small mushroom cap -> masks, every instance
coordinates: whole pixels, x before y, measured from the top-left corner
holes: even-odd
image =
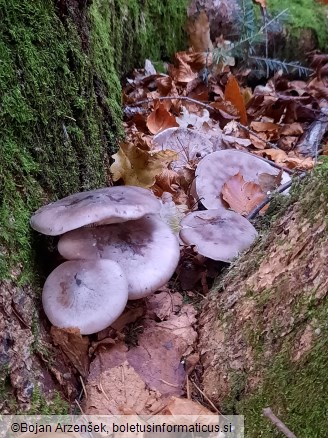
[[[203,135],[191,129],[185,128],[169,128],[154,136],[153,140],[156,146],[159,146],[163,149],[169,149],[179,153],[179,159],[172,162],[170,166],[173,170],[178,171],[190,162],[198,161],[214,150],[213,144]]]
[[[72,231],[60,237],[58,248],[61,255],[67,259],[108,259],[113,260],[120,264],[128,281],[129,299],[139,299],[155,291],[169,280],[175,271],[179,260],[180,252],[178,240],[169,227],[155,215],[148,215],[138,220],[122,223],[89,228],[84,228]]]
[[[261,159],[251,154],[236,150],[223,150],[209,154],[199,162],[196,171],[196,189],[198,196],[201,200],[202,204],[208,209],[225,208],[224,204],[221,197],[222,188],[225,182],[240,172],[246,182],[252,181],[258,184],[259,174],[266,173],[275,176],[279,174],[279,170],[273,167],[268,163]],[[288,182],[291,177],[283,171],[281,184]]]
[[[153,195],[151,191],[143,188],[130,186],[117,186],[77,193],[42,207],[32,216],[30,223],[32,228],[41,233],[48,235],[59,235],[71,230],[92,224],[116,223],[138,219],[148,213],[159,213],[161,206],[160,201]]]
[[[83,335],[95,333],[107,327],[119,317],[123,311],[127,302],[128,296],[127,280],[121,268],[116,262],[108,260],[78,260],[65,262],[56,268],[48,277],[43,288],[42,301],[44,310],[51,323],[60,328],[78,328]]]
[[[198,253],[211,259],[229,262],[237,256],[241,252],[249,248],[257,236],[257,232],[251,223],[242,216],[234,212],[224,209],[214,209],[210,210],[198,211],[190,213],[183,218],[181,222],[182,229],[180,232],[180,237],[185,244],[190,245],[195,245]]]

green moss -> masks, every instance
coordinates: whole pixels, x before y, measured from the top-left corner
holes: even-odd
[[[318,2],[314,0],[268,0],[267,2],[268,8],[273,16],[288,8],[287,22],[291,35],[295,40],[299,39],[301,35],[301,31],[307,28],[313,30],[318,40],[319,48],[323,49],[327,48],[328,42],[328,35],[326,10],[328,10]]]
[[[7,366],[0,366],[0,403],[1,411],[4,407],[7,409],[11,412],[16,412],[17,410],[17,403],[14,394],[13,390],[10,384],[10,375],[9,370]]]
[[[328,326],[327,322],[328,312],[327,306],[323,306],[321,313],[316,315],[320,329],[320,334],[316,338],[310,352],[297,362],[292,362],[290,358],[291,344],[291,338],[285,344],[281,353],[275,357],[265,373],[262,386],[250,396],[244,397],[237,405],[237,413],[245,415],[247,428],[246,438],[259,437],[272,438],[277,436],[277,431],[268,420],[262,417],[261,413],[264,407],[270,406],[275,414],[299,437],[325,437],[328,426],[326,399],[327,395],[328,379],[327,369],[328,365],[328,357],[326,353],[326,348],[328,340]]]
[[[66,400],[63,399],[61,395],[57,392],[53,393],[51,399],[46,398],[39,388],[40,387],[35,387],[32,394],[30,407],[28,411],[23,413],[30,415],[69,415],[69,405]]]
[[[76,2],[58,2],[58,10],[52,0],[0,0],[0,91],[1,95],[0,119],[0,278],[9,277],[13,267],[20,266],[22,282],[34,282],[39,268],[39,241],[28,225],[31,213],[45,203],[78,191],[103,186],[108,183],[108,164],[110,155],[115,151],[117,139],[123,135],[122,120],[120,76],[135,66],[142,65],[145,57],[160,59],[173,53],[182,43],[186,1],[134,0],[95,0],[88,6],[78,8]],[[64,3],[70,5],[67,11],[60,10]]]

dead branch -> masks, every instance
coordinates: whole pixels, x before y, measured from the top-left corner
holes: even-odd
[[[324,135],[328,128],[328,108],[321,108],[320,118],[312,123],[306,132],[302,137],[296,146],[296,150],[305,156],[309,156],[313,157],[317,161],[319,146],[321,142]]]
[[[269,419],[277,428],[280,431],[288,438],[297,438],[295,434],[290,431],[287,427],[279,418],[274,415],[270,407],[268,407],[263,409],[263,415]]]
[[[277,189],[264,198],[262,202],[249,213],[246,217],[249,220],[254,219],[257,215],[262,209],[264,207],[270,202],[272,198],[275,194],[284,192],[286,190],[290,187],[291,187],[293,181],[291,180],[286,183],[282,185]],[[308,173],[304,172],[299,175],[300,180],[304,179],[307,174]]]

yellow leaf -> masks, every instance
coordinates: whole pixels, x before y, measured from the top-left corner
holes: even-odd
[[[123,179],[125,185],[130,185],[148,188],[154,185],[156,178],[168,164],[178,158],[178,154],[176,152],[169,150],[157,151],[146,151],[139,148],[130,143],[122,143],[118,152],[112,156],[115,161],[110,168],[114,182],[120,179]]]

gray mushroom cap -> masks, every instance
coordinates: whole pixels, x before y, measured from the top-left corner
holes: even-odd
[[[259,175],[265,173],[275,176],[279,174],[279,170],[273,167],[268,163],[261,159],[251,154],[236,150],[223,150],[211,153],[202,159],[199,163],[196,170],[196,189],[198,196],[201,200],[202,204],[208,209],[225,208],[224,204],[221,197],[222,188],[225,182],[240,172],[245,181],[258,183]],[[283,171],[281,184],[288,182],[291,177]]]
[[[58,252],[67,259],[108,259],[113,260],[120,264],[128,281],[129,299],[139,299],[155,291],[169,280],[176,269],[180,256],[180,252],[178,240],[169,227],[155,215],[147,215],[140,219],[119,224],[108,225],[91,228],[83,228],[67,233],[60,238],[58,245]]]
[[[234,212],[224,209],[214,209],[210,210],[198,211],[190,213],[183,218],[181,222],[182,229],[180,232],[180,237],[183,242],[188,245],[195,245],[198,253],[214,260],[229,262],[237,256],[241,252],[249,248],[255,240],[257,236],[257,232],[251,223],[242,216]]]
[[[118,223],[131,220],[138,219],[149,213],[159,213],[161,206],[160,201],[153,195],[151,191],[140,187],[126,186],[117,186],[77,193],[42,207],[34,213],[30,221],[31,227],[37,231],[44,234],[53,236],[62,234],[68,231],[88,225],[93,224],[97,225],[101,224]]]
[[[107,327],[119,317],[124,310],[128,297],[128,289],[127,280],[120,266],[112,260],[78,260],[65,262],[56,268],[48,277],[43,288],[42,301],[44,310],[51,323],[60,328],[78,328],[81,334],[90,334],[95,333]]]

